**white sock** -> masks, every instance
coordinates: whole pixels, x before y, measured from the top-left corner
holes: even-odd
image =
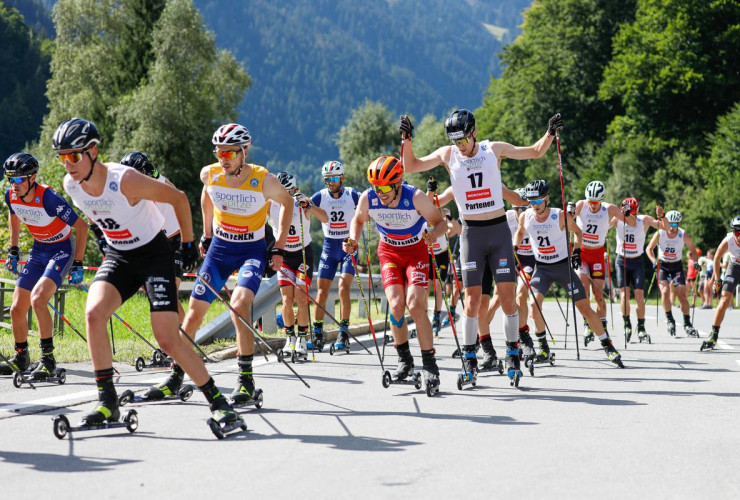
[[[477,328],[478,322],[477,317],[469,317],[465,314],[463,314],[463,319],[462,324],[464,345],[474,345],[477,340]]]
[[[510,315],[504,314],[503,321],[503,326],[506,339],[507,342],[517,342],[519,339],[519,335],[518,331],[519,327],[519,315],[517,311]]]

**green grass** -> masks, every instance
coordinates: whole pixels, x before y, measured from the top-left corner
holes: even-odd
[[[148,357],[151,353],[151,348],[113,317],[113,324],[115,347],[114,361],[132,363],[139,356]],[[143,294],[137,293],[116,312],[139,333],[154,345],[158,345],[152,334],[149,316],[149,302]],[[75,333],[65,324],[63,334],[55,331],[55,356],[58,362],[67,363],[89,360],[88,346]],[[87,294],[79,289],[72,289],[66,295],[64,315],[80,333],[86,336],[84,313]],[[0,326],[0,352],[9,357],[13,354],[14,342],[11,330]],[[201,347],[207,354],[235,345],[234,340],[219,340]],[[226,310],[226,306],[216,299],[209,309],[204,320],[204,325]],[[37,360],[40,354],[38,336],[32,332],[29,336],[29,346],[32,360]],[[367,319],[357,317],[358,301],[353,301],[350,323],[357,324]],[[269,337],[283,336],[283,331],[277,332],[264,332],[262,336]],[[327,330],[337,328],[327,316],[325,322]],[[5,293],[5,303],[8,308],[12,300],[12,293]],[[187,311],[189,297],[181,299],[182,307]],[[37,329],[35,316],[32,315],[31,331]],[[371,304],[373,317],[382,316],[383,311],[379,309],[380,313],[376,314],[375,309]],[[93,274],[86,274],[86,282],[92,279]],[[3,321],[10,323],[9,313]],[[2,273],[3,277],[12,277],[7,273]],[[280,312],[280,303],[276,307],[276,312]],[[340,309],[337,304],[337,317]],[[313,306],[311,312],[313,318]]]

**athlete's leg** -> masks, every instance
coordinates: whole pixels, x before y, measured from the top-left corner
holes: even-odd
[[[183,320],[182,328],[192,337],[201,325],[206,314],[210,306],[211,302],[205,300],[201,300],[191,296],[189,302],[188,310]],[[187,340],[183,338],[183,341],[187,342]]]
[[[104,370],[112,367],[112,352],[107,330],[108,322],[112,315],[122,304],[122,298],[117,288],[111,283],[104,281],[93,281],[89,288],[86,304],[85,320],[88,342],[88,347],[94,370]]]
[[[236,312],[249,323],[251,324],[251,308],[255,293],[251,289],[241,286],[237,286],[234,291],[231,300],[231,305]],[[248,356],[254,354],[254,336],[251,329],[247,327],[235,313],[231,312],[231,317],[236,327],[237,347],[239,355]]]
[[[39,333],[41,339],[48,339],[52,338],[53,332],[53,321],[48,306],[48,302],[57,290],[57,284],[48,277],[42,277],[32,290],[30,297],[31,303],[37,318]]]
[[[481,295],[480,309],[478,317],[478,333],[479,337],[490,335],[490,321],[489,316],[492,320],[493,315],[495,312],[495,307],[492,312],[493,303],[492,296],[486,293]],[[498,295],[494,292],[496,296]]]
[[[520,279],[517,288],[517,292],[516,299],[518,307],[519,317],[519,328],[521,328],[527,324],[528,312],[528,303],[527,303],[529,292],[527,285]]]
[[[732,305],[733,297],[733,293],[728,291],[723,291],[723,292],[716,308],[712,324],[717,327],[721,326],[725,316],[726,310]]]
[[[179,336],[178,323],[179,319],[177,313],[173,311],[151,311],[152,331],[161,349],[171,356],[175,361],[190,377],[199,388],[208,382],[210,377],[201,359],[192,348],[190,343],[186,344],[180,340]]]
[[[396,345],[404,344],[408,342],[408,328],[406,320],[405,322],[406,302],[405,293],[403,285],[397,284],[385,287],[385,292],[389,307],[389,317],[391,325],[391,331]]]
[[[535,324],[536,332],[542,332],[546,330],[545,322],[542,316],[539,311],[538,305],[541,307],[544,300],[544,295],[536,290],[532,299],[532,314]]]
[[[315,321],[319,322],[323,321],[325,314],[323,310],[318,306],[320,305],[325,308],[329,296],[332,280],[330,279],[319,277],[317,281],[317,295],[316,300],[318,304],[314,309],[314,317]]]
[[[177,303],[178,309],[178,319],[179,323],[183,323],[185,314],[185,312],[179,299],[179,289],[182,281],[180,278],[176,277],[175,281],[176,285],[176,289],[178,290],[178,299]]]
[[[634,293],[636,304],[637,316],[638,320],[645,319],[646,309],[645,301],[644,296],[644,290],[640,288],[635,288]]]
[[[670,296],[669,287],[669,282],[666,280],[661,280],[658,285],[659,285],[659,289],[661,294],[661,301],[663,309],[667,314],[671,309]]]
[[[14,290],[11,308],[10,310],[13,335],[16,343],[27,342],[29,325],[28,324],[27,316],[31,303],[31,291],[16,285]]]
[[[293,306],[294,302],[294,288],[291,284],[290,286],[280,286],[280,292],[282,299],[282,303],[281,310],[285,326],[288,327],[295,325],[295,318]]]
[[[351,308],[350,291],[353,278],[353,275],[346,273],[341,273],[339,281],[339,285],[340,313],[340,320],[349,320],[351,313]]]
[[[410,314],[416,325],[419,344],[422,350],[429,350],[433,348],[433,334],[430,321],[427,314],[427,304],[428,288],[423,286],[408,286],[406,293],[406,303]]]
[[[605,319],[607,315],[607,306],[605,298],[603,291],[605,286],[605,280],[601,279],[592,279],[591,289],[596,303],[596,311],[600,319]]]

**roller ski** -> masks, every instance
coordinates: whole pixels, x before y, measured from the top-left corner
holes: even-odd
[[[459,373],[457,379],[457,386],[458,390],[462,390],[467,385],[471,385],[475,387],[477,383],[478,364],[476,354],[476,350],[474,345],[473,345],[463,347],[463,372]]]
[[[321,352],[325,346],[325,342],[323,332],[323,328],[316,325],[313,328],[313,340],[309,339],[307,343],[307,350],[315,350]]]
[[[525,344],[523,348],[520,351],[522,358],[524,362],[524,366],[529,369],[530,376],[534,376],[534,366],[536,362],[536,355],[535,350],[533,344],[530,339],[530,345]]]
[[[263,405],[263,390],[255,387],[253,376],[242,376],[240,375],[238,383],[231,395],[230,402],[234,408],[239,408],[251,406],[255,406],[259,410]]]
[[[510,379],[510,386],[518,388],[520,380],[523,375],[522,371],[520,370],[519,347],[517,342],[507,342],[507,347],[506,364],[507,374]]]
[[[630,343],[631,338],[632,334],[632,328],[631,324],[625,324],[624,329],[624,333],[625,341],[626,343]]]
[[[78,426],[71,426],[68,418],[64,415],[60,415],[53,417],[53,429],[55,436],[59,439],[63,439],[69,433],[75,432],[99,430],[117,428],[126,428],[131,434],[138,428],[138,413],[134,410],[128,410],[122,420],[115,393],[100,392],[99,395],[100,402],[93,411],[84,416]]]
[[[684,325],[684,330],[687,337],[694,337],[698,338],[699,336],[699,332],[691,325]]]
[[[350,352],[350,342],[349,335],[346,329],[344,329],[341,326],[339,332],[337,339],[330,347],[329,355],[334,355],[335,353],[344,350],[348,355]]]
[[[643,327],[638,326],[638,338],[640,343],[644,342],[645,340],[648,344],[652,344],[650,335],[646,332],[645,328]],[[674,331],[673,335],[675,336],[675,323],[674,326]]]
[[[537,335],[537,339],[539,344],[539,352],[536,357],[535,362],[540,364],[544,363],[548,363],[552,366],[554,366],[555,353],[552,353],[545,334],[541,336]]]
[[[160,349],[154,349],[149,359],[140,356],[135,359],[134,365],[137,372],[141,372],[146,368],[160,368],[169,367],[173,360],[164,354],[164,352]]]
[[[675,337],[676,335],[676,325],[674,321],[669,321],[668,324],[668,333],[671,335],[669,336]]]
[[[405,358],[399,357],[397,369],[391,374],[387,369],[384,373],[383,378],[383,387],[386,388],[396,384],[405,385],[412,385],[418,390],[420,390],[422,386],[421,374],[418,372],[414,372],[414,365],[413,360],[409,351],[409,356]],[[407,342],[405,346],[409,346]]]
[[[440,383],[439,370],[434,355],[434,349],[429,350],[422,350],[422,361],[423,363],[421,376],[422,376],[426,393],[428,397],[432,397],[439,392]]]
[[[307,341],[305,336],[300,336],[296,342],[295,347],[291,354],[291,362],[295,363],[299,361],[307,361],[308,359]]]
[[[588,347],[589,343],[593,342],[595,339],[595,333],[590,327],[587,322],[584,322],[584,329],[585,333],[584,338],[584,347]]]
[[[713,332],[707,340],[703,341],[703,342],[700,348],[700,351],[709,350],[715,350],[718,339],[718,335]]]
[[[601,344],[609,360],[621,368],[625,367],[621,359],[621,355],[616,349],[613,345],[612,340],[608,336],[605,340],[601,340]]]
[[[277,353],[278,361],[282,362],[285,359],[292,359],[296,346],[296,339],[295,335],[290,335],[286,337],[286,342],[281,350],[278,350]]]
[[[504,373],[503,361],[497,358],[497,354],[492,344],[490,337],[488,336],[481,342],[484,354],[483,359],[478,368],[479,373],[480,372],[498,371],[500,375]]]
[[[206,421],[213,433],[219,440],[224,438],[227,434],[239,429],[246,431],[247,427],[242,418],[234,410],[224,396],[220,395],[211,403],[210,408],[212,416]]]
[[[434,335],[434,337],[438,339],[439,337],[440,332],[441,328],[441,321],[439,315],[435,315],[432,322],[432,326]]]
[[[42,355],[40,361],[30,366],[24,371],[15,371],[13,374],[13,383],[14,387],[19,388],[27,381],[52,383],[62,385],[66,383],[66,370],[63,368],[57,368],[53,355]]]

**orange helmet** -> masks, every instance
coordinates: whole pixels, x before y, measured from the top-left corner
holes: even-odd
[[[388,186],[400,181],[403,177],[404,168],[401,162],[397,158],[390,156],[381,156],[370,163],[367,169],[367,177],[369,182],[375,186]]]

